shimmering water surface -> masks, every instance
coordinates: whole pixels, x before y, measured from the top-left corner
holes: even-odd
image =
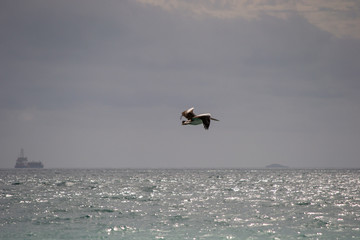
[[[47,169],[0,170],[0,239],[360,239],[360,170],[45,170]]]

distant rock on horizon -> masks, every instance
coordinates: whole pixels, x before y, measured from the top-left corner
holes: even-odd
[[[269,164],[271,165],[267,165],[266,168],[288,168],[290,167],[279,164]]]

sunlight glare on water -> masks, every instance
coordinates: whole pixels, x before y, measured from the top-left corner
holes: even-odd
[[[1,228],[0,239],[118,239],[122,237],[128,239],[360,239],[360,170],[354,170],[233,170],[44,170],[30,170],[0,170],[0,224]]]

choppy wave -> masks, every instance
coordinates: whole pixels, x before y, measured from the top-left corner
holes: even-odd
[[[360,239],[360,170],[175,170],[43,170],[0,170],[0,239],[117,239],[121,238],[132,239]]]

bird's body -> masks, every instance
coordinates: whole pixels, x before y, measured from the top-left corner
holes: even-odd
[[[191,121],[187,124],[192,125],[196,125],[203,124],[203,121],[199,118],[191,118],[193,119],[187,121]]]
[[[196,115],[193,112],[194,108],[191,108],[183,112],[181,117],[184,117],[188,119],[187,121],[182,121],[182,125],[196,125],[203,124],[203,125],[206,130],[209,128],[211,119],[212,120],[219,121],[218,119],[212,118],[210,113],[208,113]]]

